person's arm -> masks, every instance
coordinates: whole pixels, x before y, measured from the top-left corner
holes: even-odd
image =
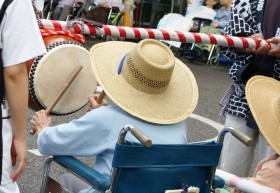
[[[40,132],[45,128],[51,126],[51,117],[47,115],[45,110],[40,110],[33,115],[30,121],[30,125],[33,130],[39,135]],[[96,109],[102,106],[107,106],[108,104],[108,103],[104,98],[99,105],[97,102],[97,98],[99,97],[99,94],[90,94],[88,98],[89,103],[87,111],[89,112],[90,111],[94,109]]]
[[[14,181],[18,179],[24,171],[25,165],[27,160],[26,143],[26,122],[27,118],[28,98],[28,79],[26,67],[26,63],[22,63],[13,66],[5,67],[4,72],[5,92],[11,115],[11,124],[14,131],[13,145],[19,164],[15,172],[11,177]]]
[[[83,116],[77,119],[75,119],[67,123],[57,125],[43,128],[39,133],[37,141],[38,148],[41,153],[45,155],[61,155],[84,156],[91,156],[96,155],[103,152],[109,147],[114,147],[116,140],[114,134],[114,130],[112,127],[112,122],[117,113],[113,107],[101,107],[99,108],[87,113]],[[45,116],[44,110],[40,111],[42,116]]]

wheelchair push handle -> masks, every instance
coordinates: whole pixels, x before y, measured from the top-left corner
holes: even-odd
[[[240,131],[231,127],[225,127],[225,129],[224,127],[220,133],[219,133],[218,137],[218,141],[221,143],[223,143],[225,134],[228,132],[229,132],[235,137],[247,146],[252,146],[254,142],[253,141],[253,140],[246,135],[244,134]]]
[[[243,143],[248,146],[254,145],[253,144],[253,140],[246,135],[244,134],[240,131],[236,129],[233,129],[231,133],[231,134],[237,138]]]
[[[139,128],[135,127],[131,130],[132,135],[133,134],[145,147],[151,147],[152,143],[151,139],[148,138]]]
[[[128,125],[124,126],[122,130],[120,132],[118,142],[119,144],[123,144],[125,140],[126,133],[129,131],[131,132],[133,136],[137,138],[145,147],[151,147],[152,143],[151,139],[147,136],[138,128],[131,125]]]

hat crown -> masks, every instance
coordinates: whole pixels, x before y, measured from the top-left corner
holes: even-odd
[[[150,94],[154,93],[158,93],[162,92],[168,88],[168,85],[171,79],[175,63],[175,58],[173,54],[169,48],[161,42],[147,39],[148,40],[144,40],[137,44],[137,46],[128,53],[124,63],[121,75],[128,83],[136,89]]]

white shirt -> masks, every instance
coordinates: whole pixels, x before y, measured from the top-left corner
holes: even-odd
[[[46,52],[46,49],[43,42],[39,29],[35,16],[31,1],[29,0],[14,0],[11,4],[7,9],[4,17],[0,27],[0,46],[3,50],[2,49],[2,54],[3,62],[4,66],[9,66],[21,63],[33,58]],[[2,6],[4,0],[0,0],[0,6]]]

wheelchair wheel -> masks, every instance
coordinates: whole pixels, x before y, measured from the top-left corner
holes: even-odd
[[[213,57],[212,57],[209,62],[211,66],[215,67],[213,66],[217,67],[219,65],[219,61],[217,56]]]
[[[189,63],[190,62],[193,62],[194,61],[194,57],[192,56],[188,58]]]
[[[45,3],[43,11],[43,17],[47,19],[53,19],[52,17],[54,9],[55,9],[59,2],[59,0],[52,0],[48,1],[47,3]]]
[[[185,55],[183,55],[183,50],[181,50],[180,49],[176,52],[176,56],[177,58],[181,58]]]
[[[51,15],[51,11],[50,8],[51,2],[49,2],[45,5],[44,6],[43,13],[43,17],[47,19],[49,19]]]

